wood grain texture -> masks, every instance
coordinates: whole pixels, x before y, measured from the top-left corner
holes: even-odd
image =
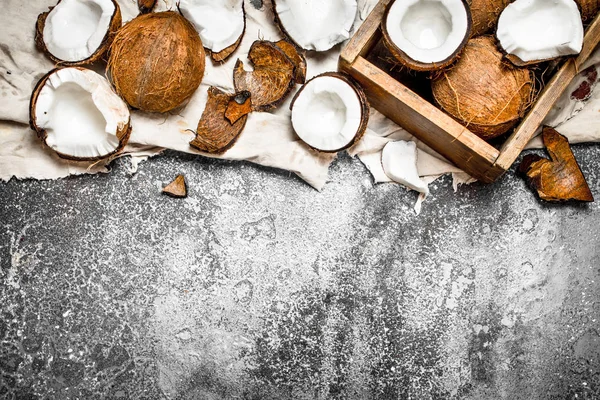
[[[508,139],[499,151],[450,117],[435,106],[415,93],[367,60],[367,55],[382,38],[380,25],[387,6],[393,0],[381,0],[373,10],[343,50],[339,60],[338,70],[349,74],[361,84],[372,106],[474,177],[483,182],[490,183],[502,176],[511,166],[533,136],[555,103],[600,42],[600,16],[596,18],[586,31],[583,50],[577,58],[573,58],[566,62],[549,83],[523,121]]]

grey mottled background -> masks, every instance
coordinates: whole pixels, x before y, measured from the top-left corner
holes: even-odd
[[[320,194],[290,174],[242,164],[168,153],[142,165],[138,174],[129,174],[125,161],[118,161],[111,175],[78,177],[53,182],[15,181],[0,185],[0,399],[595,399],[600,398],[600,206],[554,206],[540,203],[513,171],[495,185],[462,187],[455,195],[448,177],[436,182],[419,218],[411,211],[417,195],[392,184],[374,186],[363,165],[344,156],[332,166],[330,183]],[[596,197],[600,198],[599,146],[578,147],[576,153]],[[161,195],[159,190],[179,172],[187,175],[190,198],[178,201]]]

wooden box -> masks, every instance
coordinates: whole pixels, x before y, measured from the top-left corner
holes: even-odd
[[[381,0],[343,50],[339,60],[339,70],[352,76],[363,87],[372,106],[465,171],[482,182],[491,183],[504,174],[511,166],[535,133],[553,106],[589,57],[600,41],[600,15],[586,29],[583,49],[578,57],[567,59],[546,85],[525,117],[499,149],[486,142],[412,90],[367,59],[369,54],[380,41],[381,37],[380,23],[386,8],[392,0]]]

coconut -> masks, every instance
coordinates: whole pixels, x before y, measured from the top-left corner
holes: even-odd
[[[93,63],[105,55],[122,23],[121,12],[116,0],[60,0],[55,7],[50,8],[50,11],[40,14],[37,21],[35,39],[37,48],[43,52],[54,62],[66,66],[73,66]]]
[[[582,20],[585,22],[595,18],[600,10],[600,0],[575,0],[579,6],[581,11]]]
[[[469,0],[470,9],[472,17],[472,30],[471,37],[478,36],[488,33],[493,30],[496,26],[499,17],[501,13],[511,0]]]
[[[163,188],[162,193],[171,197],[176,198],[187,198],[187,186],[184,175],[180,174],[173,181]]]
[[[291,119],[293,128],[300,139],[315,150],[332,153],[346,149],[360,140],[366,131],[369,115],[369,105],[365,94],[361,88],[344,75],[336,73],[324,73],[313,78],[303,85],[294,98],[290,107],[292,112]]]
[[[349,38],[357,13],[358,7],[357,0],[330,0],[326,1],[320,0],[271,0],[276,23],[284,34],[299,47],[305,50],[326,51]]]
[[[517,0],[505,8],[498,21],[497,37],[502,48],[507,54],[507,58],[517,66],[523,66],[550,60],[564,56],[579,54],[582,50],[584,34],[584,29],[579,10],[576,3],[572,0]]]
[[[459,61],[451,69],[442,72],[432,80],[432,89],[434,99],[441,108],[476,134],[486,140],[496,137],[506,132],[513,127],[524,114],[531,103],[534,92],[534,76],[530,70],[523,68],[517,68],[504,61],[502,53],[497,49],[494,38],[490,36],[482,36],[471,39],[468,43]]]
[[[107,74],[119,95],[132,107],[149,112],[167,112],[183,105],[192,95],[201,83],[205,68],[205,52],[200,38],[193,25],[177,12],[168,11],[141,15],[130,21],[120,29],[111,47],[107,70]]]
[[[420,71],[431,71],[443,68],[451,64],[458,58],[470,35],[471,29],[471,17],[469,8],[465,0],[398,0],[390,3],[384,14],[382,22],[382,30],[383,42],[393,56],[403,65],[413,70]]]
[[[127,143],[131,132],[129,109],[120,97],[115,94],[106,79],[93,71],[76,67],[54,69],[41,79],[36,86],[32,95],[30,105],[30,125],[44,143],[62,158],[81,161],[93,161],[107,158],[121,151]]]
[[[152,11],[156,5],[156,0],[138,0],[138,8],[141,14],[146,14],[152,12]]]
[[[241,42],[245,29],[246,20],[243,0],[227,0],[223,1],[207,0],[181,0],[178,4],[179,9],[183,16],[187,18],[194,26],[199,33],[203,44],[205,48],[210,54],[212,59],[217,62],[225,61],[238,47]]]

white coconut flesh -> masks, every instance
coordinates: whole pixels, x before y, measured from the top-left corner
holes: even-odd
[[[497,36],[502,47],[507,53],[517,56],[523,61],[527,62],[550,59],[562,56],[578,54],[581,50],[583,45],[584,29],[579,10],[575,0],[518,0],[506,7],[499,19],[497,31]]]
[[[243,6],[243,0],[182,0],[179,4],[179,8],[184,17],[188,19],[194,25],[200,36],[204,47],[214,52],[219,52],[235,44],[242,35],[244,31],[245,21]]]
[[[99,48],[108,32],[112,18],[115,13],[115,4],[110,0],[63,0],[51,10],[46,19],[43,31],[43,41],[48,51],[55,57],[61,60],[72,62],[85,60],[94,54]]]
[[[360,129],[362,118],[362,105],[359,97],[354,88],[344,81],[338,78],[329,76],[321,76],[313,79],[306,84],[293,103],[291,120],[294,130],[303,141],[313,148],[324,151],[335,151],[346,147],[353,141]]]
[[[100,158],[114,152],[120,145],[117,133],[123,130],[129,122],[129,111],[125,103],[114,93],[105,79],[93,71],[74,68],[66,68],[57,71],[48,78],[40,92],[33,110],[34,121],[38,128],[44,129],[47,135],[46,144],[56,152],[76,158]]]
[[[385,145],[382,152],[382,166],[385,173],[392,180],[420,193],[429,194],[428,184],[419,177],[417,167],[417,148],[415,143],[411,141],[394,141]]]
[[[325,51],[349,38],[357,13],[357,0],[275,0],[275,11],[279,17],[280,23],[287,34],[297,45],[306,50]]]
[[[461,0],[396,0],[391,7],[386,18],[386,26],[387,32],[392,42],[407,55],[414,60],[423,63],[433,63],[443,61],[454,55],[463,42],[468,33],[469,25],[469,17],[464,4]]]

